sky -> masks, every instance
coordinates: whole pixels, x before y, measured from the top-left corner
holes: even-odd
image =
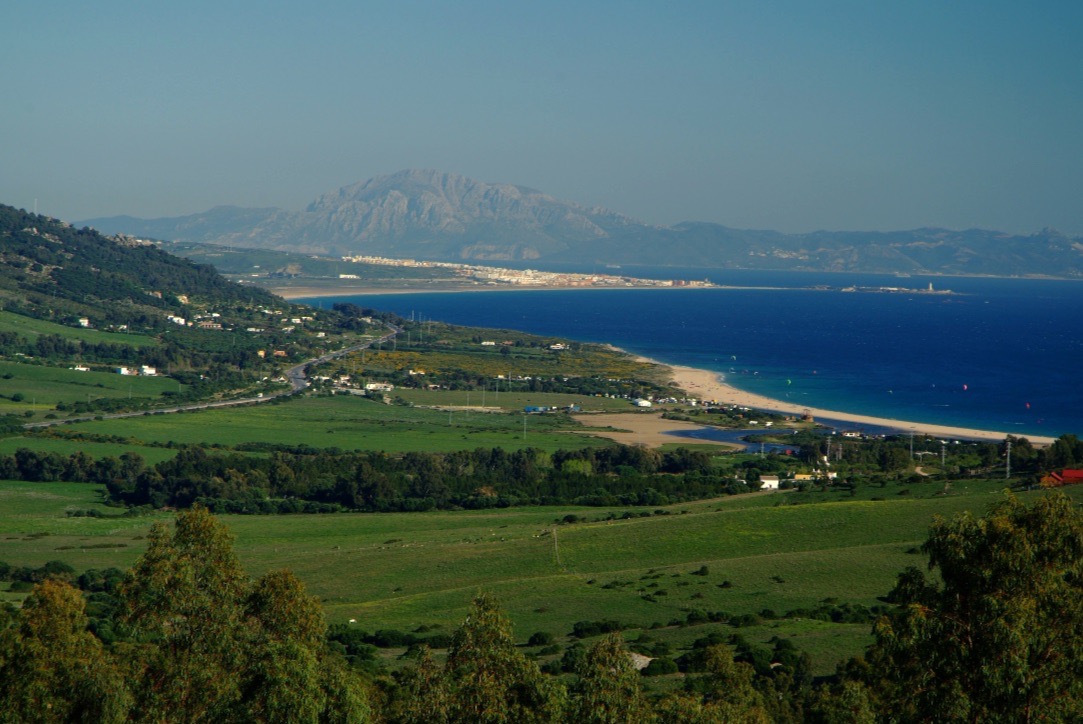
[[[437,169],[487,182],[514,183],[587,206],[603,206],[648,223],[667,225],[689,220],[787,232],[979,227],[1027,234],[1048,227],[1083,236],[1083,3],[1076,0],[847,1],[843,0],[489,2],[198,0],[175,3],[9,0],[0,16],[0,202],[72,221],[123,214],[147,218],[197,213],[221,204],[299,210],[320,195],[372,177],[410,168]]]

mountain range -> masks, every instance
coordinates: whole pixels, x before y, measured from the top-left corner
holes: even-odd
[[[321,196],[299,212],[273,208],[216,207],[206,212],[179,217],[141,219],[125,216],[91,219],[80,222],[106,233],[174,241],[206,243],[337,256],[369,255],[457,262],[539,262],[671,266],[694,266],[784,270],[1039,276],[1083,278],[1083,239],[1048,229],[1027,236],[981,229],[955,230],[928,228],[890,232],[830,231],[790,234],[767,230],[740,230],[709,222],[685,222],[670,226],[651,225],[604,208],[580,206],[519,185],[482,183],[459,175],[430,170],[408,170],[343,187]]]

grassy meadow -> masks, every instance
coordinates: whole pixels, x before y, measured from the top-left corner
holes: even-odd
[[[283,402],[239,408],[222,408],[163,415],[84,421],[68,429],[91,434],[111,436],[145,442],[234,446],[248,441],[289,445],[306,444],[315,447],[336,447],[346,450],[382,450],[393,453],[412,450],[445,451],[483,447],[564,449],[609,443],[565,431],[581,427],[563,415],[527,415],[389,405],[359,396],[338,395],[330,396],[307,396]],[[524,397],[540,405],[557,405],[577,401],[585,405],[603,398],[537,393]],[[466,393],[445,393],[453,397],[435,394],[430,398],[433,405],[455,404],[452,400],[465,398]],[[516,398],[514,410],[523,409]],[[501,405],[510,400],[502,393]]]
[[[0,310],[0,332],[12,332],[33,341],[44,335],[58,335],[67,339],[78,340],[90,343],[104,343],[143,347],[157,346],[158,341],[152,337],[136,334],[109,332],[79,327],[71,327]]]
[[[15,362],[0,361],[0,414],[24,414],[29,411],[38,416],[53,410],[58,403],[88,402],[105,398],[160,398],[162,392],[178,390],[178,382],[165,377],[131,376],[102,371],[79,371],[67,368],[42,366]]]
[[[519,641],[546,630],[564,642],[575,621],[613,619],[626,624],[631,639],[647,628],[651,637],[682,647],[721,624],[680,625],[691,611],[724,611],[732,615],[788,612],[830,601],[871,606],[892,587],[895,577],[906,565],[924,566],[925,558],[915,553],[935,515],[949,516],[965,510],[982,513],[1001,496],[1000,481],[985,481],[940,494],[930,485],[925,493],[876,501],[806,494],[807,503],[795,505],[792,493],[763,493],[671,506],[657,510],[553,507],[419,513],[262,516],[221,516],[235,535],[238,554],[251,575],[278,568],[291,568],[323,603],[330,623],[354,620],[365,630],[430,628],[449,632],[464,617],[471,597],[480,590],[494,591],[511,617]],[[101,505],[98,486],[60,483],[2,482],[0,492],[0,560],[32,567],[57,558],[80,569],[130,565],[142,551],[144,536],[153,520],[169,520],[168,512],[135,518],[68,517],[67,511],[95,508],[110,514],[118,511]],[[785,636],[812,654],[818,673],[829,673],[839,659],[859,652],[868,641],[868,624],[837,624],[804,618],[774,619],[767,615],[736,631],[753,641]],[[572,514],[579,522],[559,522]]]

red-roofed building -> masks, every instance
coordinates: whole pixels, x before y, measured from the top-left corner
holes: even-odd
[[[1083,469],[1064,469],[1058,473],[1052,472],[1042,478],[1040,482],[1043,487],[1061,487],[1066,485],[1083,484]]]

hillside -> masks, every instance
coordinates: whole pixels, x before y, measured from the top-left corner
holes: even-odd
[[[282,301],[261,289],[241,286],[223,279],[210,265],[199,265],[164,252],[155,245],[123,237],[107,237],[90,228],[79,229],[58,220],[0,205],[0,297],[6,310],[66,324],[77,324],[81,316],[96,328],[131,326],[153,329],[166,325],[168,315],[189,317],[193,306],[282,305]]]
[[[356,343],[367,331],[384,329],[382,323],[342,313],[294,305],[262,289],[225,280],[212,268],[166,253],[158,245],[124,236],[106,237],[96,231],[0,205],[0,365],[4,365],[4,384],[0,384],[0,417],[17,414],[29,422],[95,413],[151,409],[171,404],[271,390],[287,365]]]
[[[180,217],[144,220],[125,216],[93,219],[84,223],[107,232],[186,242],[198,242],[331,255],[365,254],[447,261],[525,261],[726,267],[783,270],[1046,276],[1083,278],[1083,241],[1048,228],[1030,236],[977,229],[959,231],[929,228],[890,232],[820,232],[789,234],[766,230],[742,230],[705,222],[686,222],[669,227],[650,225],[606,209],[586,207],[556,199],[542,192],[510,184],[488,184],[453,174],[427,170],[409,170],[347,186],[323,195],[298,212],[270,208],[252,209],[224,206],[203,213]]]

